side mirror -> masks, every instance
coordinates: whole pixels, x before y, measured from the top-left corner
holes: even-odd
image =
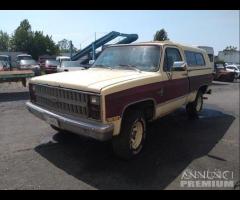
[[[175,61],[173,64],[172,71],[185,71],[186,69],[186,63],[183,61]]]
[[[95,60],[89,60],[89,63],[90,65],[94,64]]]

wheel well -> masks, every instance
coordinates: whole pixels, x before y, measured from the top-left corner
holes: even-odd
[[[206,93],[208,86],[206,85],[202,86],[198,89],[204,94],[205,93]]]
[[[123,118],[125,114],[133,110],[142,110],[146,118],[146,120],[150,120],[154,117],[155,113],[155,104],[153,100],[145,100],[147,101],[143,101],[139,102],[129,105],[125,108],[122,115]]]

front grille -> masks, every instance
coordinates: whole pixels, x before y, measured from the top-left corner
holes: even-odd
[[[72,90],[68,89],[61,88],[48,86],[40,85],[35,85],[36,104],[49,109],[54,110],[61,113],[75,115],[75,116],[88,117],[88,98],[87,94]]]

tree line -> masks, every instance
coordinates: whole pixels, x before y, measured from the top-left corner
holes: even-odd
[[[56,44],[53,40],[51,36],[43,34],[43,31],[32,31],[31,26],[28,20],[26,19],[22,21],[21,21],[19,26],[14,31],[11,37],[7,32],[0,30],[0,51],[18,51],[25,52],[31,55],[35,59],[39,59],[37,58],[41,55],[57,55],[61,53],[66,53],[70,52],[70,41],[66,39],[64,39],[60,41]],[[73,52],[74,52],[78,51],[77,50],[73,45]]]

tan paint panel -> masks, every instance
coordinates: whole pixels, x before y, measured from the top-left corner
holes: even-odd
[[[162,104],[159,104],[156,109],[156,114],[155,119],[160,118],[158,117],[162,117],[179,108],[183,105],[186,104],[186,96],[184,96],[182,97],[168,101]]]

